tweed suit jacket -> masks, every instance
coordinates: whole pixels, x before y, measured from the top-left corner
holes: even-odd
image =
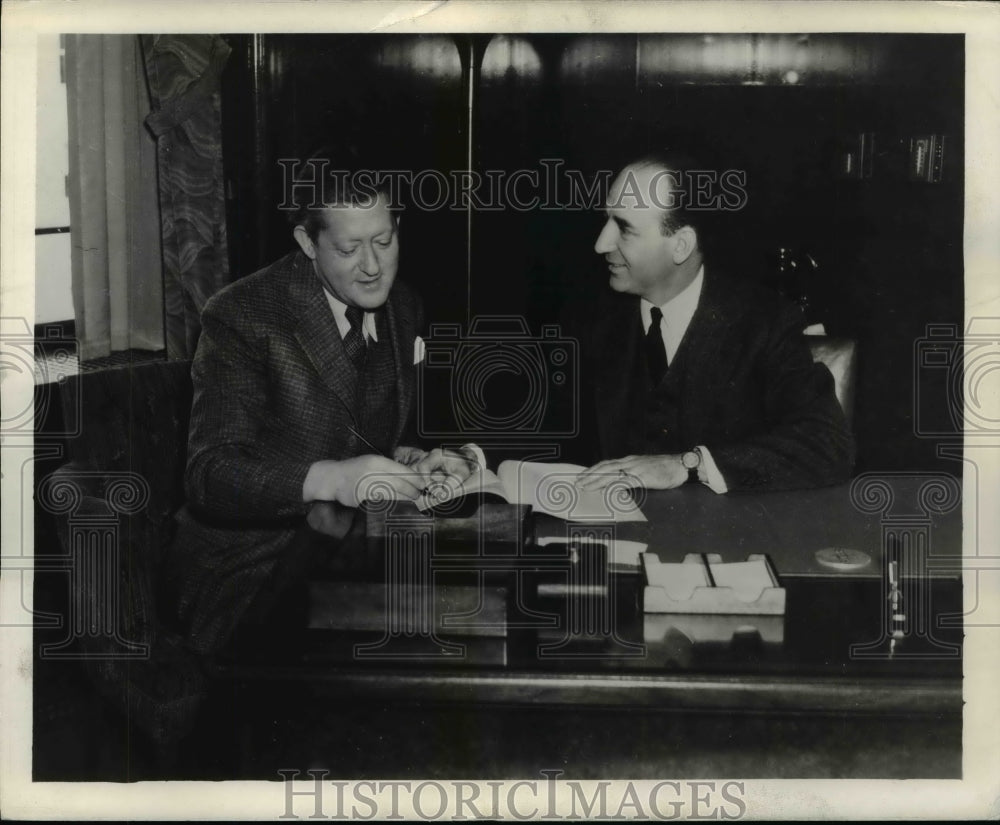
[[[832,375],[825,366],[814,363],[803,335],[801,311],[765,288],[706,269],[700,302],[666,375],[680,404],[677,432],[668,435],[678,452],[701,445],[708,448],[730,492],[797,489],[840,483],[850,478],[854,457],[853,437],[835,395]],[[613,295],[582,323],[576,322],[583,362],[582,421],[596,450],[591,459],[619,458],[635,450],[634,434],[643,432],[645,403],[643,336],[638,296]]]
[[[223,643],[303,524],[310,506],[302,502],[302,487],[309,468],[316,460],[349,458],[372,451],[350,433],[348,426],[365,433],[365,421],[358,421],[355,374],[321,285],[308,258],[298,250],[266,268],[225,288],[208,302],[202,314],[202,333],[192,367],[193,397],[186,478],[187,506],[180,512],[167,575],[183,621],[196,648],[210,651]],[[392,443],[396,447],[410,420],[416,390],[415,339],[423,323],[422,306],[415,293],[397,279],[384,309],[394,362],[395,416]]]

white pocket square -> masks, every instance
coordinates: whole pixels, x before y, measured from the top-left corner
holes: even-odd
[[[420,336],[416,336],[414,343],[414,357],[413,364],[416,365],[422,362],[425,357],[425,345],[423,340]]]

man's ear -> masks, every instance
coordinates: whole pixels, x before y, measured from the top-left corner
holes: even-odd
[[[672,257],[674,264],[683,264],[697,249],[697,236],[695,230],[690,226],[684,226],[678,230],[671,236],[674,240]]]
[[[309,237],[305,229],[302,225],[296,225],[293,231],[293,235],[296,241],[303,252],[310,260],[315,260],[316,256],[316,250],[312,240]]]

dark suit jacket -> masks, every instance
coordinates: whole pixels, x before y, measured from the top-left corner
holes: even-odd
[[[208,302],[202,314],[202,333],[191,371],[194,387],[186,480],[188,505],[178,516],[178,533],[168,557],[170,579],[181,617],[197,647],[210,651],[224,642],[304,522],[309,507],[302,502],[302,486],[310,464],[318,460],[347,458],[371,451],[353,440],[347,426],[365,429],[365,422],[357,422],[351,368],[333,315],[309,260],[298,251],[221,291]],[[409,422],[415,395],[414,342],[423,321],[420,299],[400,281],[395,282],[386,306],[386,318],[395,365],[395,418],[393,444],[397,446]]]
[[[814,364],[802,331],[803,321],[800,311],[763,287],[708,271],[707,267],[698,307],[667,373],[680,401],[679,426],[670,438],[677,452],[701,445],[708,448],[730,491],[795,489],[833,484],[848,479],[853,465],[853,439],[835,395],[832,375],[824,365]],[[577,314],[571,325],[580,341],[582,364],[582,416],[585,438],[597,449],[587,459],[623,458],[635,446],[634,433],[643,433],[644,408],[642,332],[638,297],[613,295],[588,314]]]

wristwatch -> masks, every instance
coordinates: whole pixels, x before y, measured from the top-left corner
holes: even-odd
[[[688,482],[699,482],[698,469],[701,464],[702,460],[701,454],[699,448],[695,448],[685,452],[681,455],[681,463],[688,471]]]

